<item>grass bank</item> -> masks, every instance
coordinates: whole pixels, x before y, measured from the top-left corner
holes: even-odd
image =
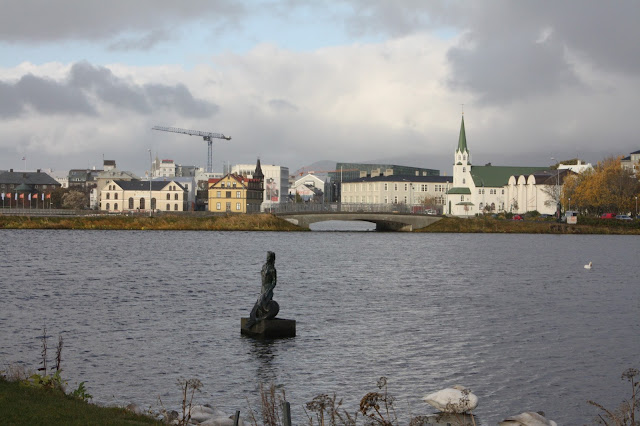
[[[630,223],[608,220],[582,218],[582,223],[571,225],[563,223],[558,223],[553,220],[526,220],[520,221],[487,217],[476,217],[467,219],[451,217],[445,217],[439,221],[427,227],[418,230],[415,232],[438,233],[516,233],[539,234],[600,234],[623,235],[640,235],[640,222],[636,221]]]
[[[164,424],[150,417],[135,414],[125,409],[112,407],[101,407],[52,389],[33,388],[16,381],[6,381],[0,375],[0,403],[1,423],[13,425],[130,425]]]
[[[145,216],[83,216],[61,217],[20,216],[0,216],[0,229],[67,229],[90,230],[183,230],[206,231],[300,231],[300,228],[271,214],[253,214],[249,215],[198,216],[178,215],[164,215],[151,217]]]

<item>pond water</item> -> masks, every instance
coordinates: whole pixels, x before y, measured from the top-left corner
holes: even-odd
[[[249,403],[257,409],[260,383],[282,386],[292,406],[294,424],[308,423],[302,406],[320,393],[337,394],[351,413],[357,409],[361,397],[375,389],[379,376],[386,376],[402,425],[412,416],[433,412],[420,398],[435,390],[458,383],[468,386],[481,399],[476,411],[478,424],[491,425],[516,412],[543,410],[559,424],[586,424],[599,411],[586,403],[590,399],[612,408],[630,395],[631,386],[619,377],[628,367],[640,368],[640,261],[637,236],[610,236],[388,233],[368,232],[309,232],[303,233],[231,232],[2,230],[3,269],[0,287],[0,368],[17,362],[33,369],[39,368],[42,329],[46,326],[51,349],[61,334],[64,339],[63,374],[72,389],[82,380],[97,402],[159,408],[158,396],[167,407],[177,408],[180,401],[179,378],[200,378],[204,388],[195,398],[232,414],[237,408],[246,417]],[[260,290],[260,270],[268,250],[275,251],[278,280],[274,298],[281,306],[279,317],[297,320],[297,337],[264,343],[240,336],[240,318],[248,314]],[[591,260],[594,266],[590,271],[582,267]]]

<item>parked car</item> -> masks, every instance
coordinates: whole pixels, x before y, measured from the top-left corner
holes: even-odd
[[[634,220],[628,215],[618,215],[614,217],[616,218],[614,219],[621,220],[629,221]]]
[[[513,218],[513,220],[524,220],[524,218],[520,215],[514,215]]]
[[[605,213],[601,215],[601,219],[612,219],[616,218],[616,214],[614,213]]]

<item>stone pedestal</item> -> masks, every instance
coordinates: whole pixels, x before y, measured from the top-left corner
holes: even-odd
[[[278,318],[259,321],[249,329],[245,328],[245,325],[250,318],[241,318],[241,334],[257,338],[271,339],[282,338],[295,337],[296,333],[296,320],[280,319]]]

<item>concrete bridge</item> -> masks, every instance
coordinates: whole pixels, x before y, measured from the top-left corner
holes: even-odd
[[[377,231],[411,231],[428,226],[440,220],[439,216],[426,214],[421,210],[416,211],[409,206],[387,205],[357,205],[323,204],[294,206],[295,204],[271,212],[295,225],[305,228],[314,223],[318,222],[335,220],[342,221],[362,221],[374,223]]]

